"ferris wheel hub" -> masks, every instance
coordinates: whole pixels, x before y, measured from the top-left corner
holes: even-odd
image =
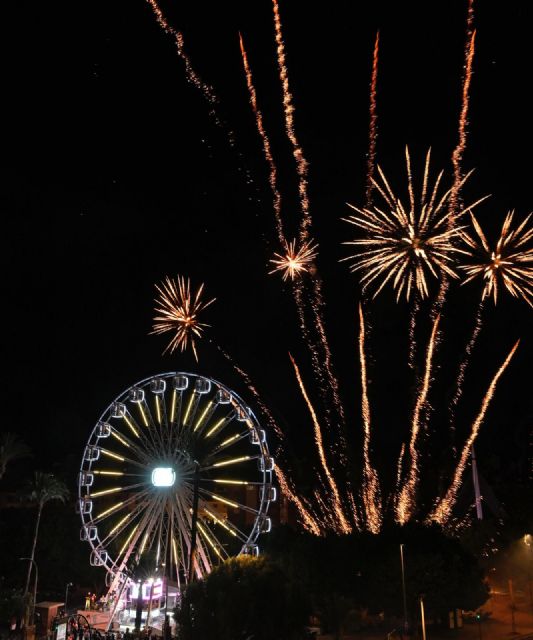
[[[151,478],[152,484],[156,487],[170,487],[174,485],[176,478],[176,474],[173,468],[169,467],[157,467],[153,469]]]

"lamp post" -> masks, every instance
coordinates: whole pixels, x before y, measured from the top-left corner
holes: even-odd
[[[401,569],[402,581],[403,608],[404,624],[404,629],[406,632],[408,628],[407,615],[406,595],[405,578],[404,555],[403,551],[404,545],[403,542],[400,546]]]
[[[529,551],[528,577],[529,595],[530,601],[530,605],[533,609],[533,601],[532,578],[533,551],[532,541],[533,543],[531,534],[524,534],[524,544],[528,547]]]
[[[28,561],[32,563],[35,569],[35,575],[33,595],[32,612],[31,619],[31,623],[34,624],[35,620],[35,610],[36,598],[38,579],[38,568],[36,563],[33,558],[26,557],[22,557],[18,559],[24,562],[24,560]]]
[[[72,582],[69,582],[66,584],[65,599],[64,607],[65,611],[65,615],[67,614],[68,600],[68,598],[69,588],[74,585],[73,584]]]

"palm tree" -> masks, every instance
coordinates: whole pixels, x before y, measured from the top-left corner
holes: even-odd
[[[33,564],[39,529],[40,522],[42,511],[46,503],[52,500],[59,500],[64,503],[69,494],[67,487],[63,482],[51,474],[43,473],[37,471],[28,486],[25,494],[28,500],[37,506],[37,515],[35,525],[34,534],[24,593],[25,596],[28,592],[32,565]]]
[[[0,436],[0,480],[6,472],[6,467],[11,461],[31,455],[29,447],[15,434],[7,432]]]

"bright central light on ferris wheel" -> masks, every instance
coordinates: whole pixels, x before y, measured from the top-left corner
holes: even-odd
[[[173,486],[175,482],[176,476],[174,469],[167,467],[156,467],[152,472],[152,484],[156,487],[168,487]]]

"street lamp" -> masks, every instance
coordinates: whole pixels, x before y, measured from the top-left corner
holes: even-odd
[[[530,606],[533,608],[533,601],[532,578],[532,574],[533,552],[533,542],[531,534],[524,534],[524,544],[528,547],[529,551],[528,583],[529,587]]]
[[[69,587],[73,586],[73,584],[72,582],[69,582],[66,584],[65,599],[64,607],[65,611],[65,615],[67,615],[68,595],[69,591]]]
[[[404,554],[403,551],[404,544],[402,543],[400,547],[401,567],[402,581],[403,607],[404,623],[404,630],[407,632],[408,627],[407,618],[406,591],[405,582]]]
[[[34,624],[35,620],[35,610],[36,598],[38,578],[38,568],[36,563],[33,558],[26,557],[22,557],[18,559],[22,561],[24,560],[28,561],[32,563],[35,569],[34,591],[33,592],[33,603],[32,610],[31,623]]]

